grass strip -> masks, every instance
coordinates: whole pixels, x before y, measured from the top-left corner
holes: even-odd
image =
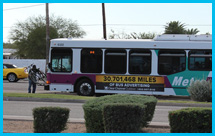
[[[82,100],[88,100],[93,99],[96,97],[92,97],[82,96],[74,95],[70,94],[72,95],[64,94],[40,94],[34,93],[36,94],[21,93],[3,93],[3,96],[6,97],[20,97],[35,98],[45,98],[60,99],[67,99]]]

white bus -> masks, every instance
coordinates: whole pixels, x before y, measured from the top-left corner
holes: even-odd
[[[51,40],[49,65],[49,69],[47,73],[47,84],[49,85],[48,90],[53,91],[60,91],[77,92],[77,94],[87,96],[93,95],[96,93],[112,93],[135,94],[162,95],[173,95],[188,96],[187,88],[192,81],[199,79],[212,80],[212,35],[160,35],[150,40],[85,40],[63,39],[55,39]]]

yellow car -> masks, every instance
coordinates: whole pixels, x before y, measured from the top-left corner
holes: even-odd
[[[28,77],[27,67],[26,69],[26,67],[20,68],[16,68],[18,67],[12,64],[8,64],[4,63],[3,66],[3,79],[6,79],[10,82],[16,82],[20,79],[23,79]]]

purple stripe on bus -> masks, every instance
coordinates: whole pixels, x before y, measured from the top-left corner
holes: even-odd
[[[50,73],[45,74],[47,75],[47,81],[49,81],[50,83],[51,75]]]
[[[83,77],[88,77],[94,84],[95,86],[96,82],[96,75],[94,74],[73,74],[72,77],[72,83],[74,84],[78,78]]]
[[[212,80],[212,77],[207,77],[206,81],[211,80]]]
[[[166,77],[168,76],[164,76],[164,81],[166,89],[167,88],[172,88],[172,87],[171,83],[170,83],[168,78]]]
[[[65,74],[55,74],[47,73],[47,80],[51,82],[49,83],[57,83],[72,84],[74,85],[77,79],[79,79],[81,77],[86,77],[90,79],[95,85],[96,83],[96,75],[94,74],[73,74],[69,75]],[[172,87],[167,77],[168,76],[164,76],[164,79],[165,87],[169,88],[173,88]],[[213,78],[212,77],[208,77],[207,81],[208,80]]]
[[[75,84],[76,80],[81,77],[86,77],[90,79],[95,85],[96,83],[95,79],[96,80],[95,78],[97,76],[93,74],[73,74],[69,75],[65,74],[54,74],[48,73],[47,76],[47,80],[51,82],[49,83],[58,83],[71,84]]]

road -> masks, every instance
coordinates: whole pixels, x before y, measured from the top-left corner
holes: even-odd
[[[20,80],[17,82],[10,82],[6,80],[3,80],[3,92],[6,93],[27,93],[28,91],[28,79],[23,79],[25,80]],[[42,86],[37,86],[36,91],[36,93],[52,93],[54,92],[50,92],[43,89],[45,88]]]
[[[65,107],[69,108],[70,110],[70,117],[68,118],[72,119],[84,121],[84,114],[82,106],[84,104],[80,103],[62,103],[44,102],[35,102],[17,101],[3,101],[3,116],[9,118],[7,117],[16,118],[24,118],[31,119],[33,118],[32,113],[32,109],[36,107],[52,106]],[[167,125],[168,125],[168,112],[173,110],[177,110],[185,107],[183,107],[173,106],[175,107],[167,106],[156,106],[156,108],[153,120],[152,119],[152,123],[161,123]]]

